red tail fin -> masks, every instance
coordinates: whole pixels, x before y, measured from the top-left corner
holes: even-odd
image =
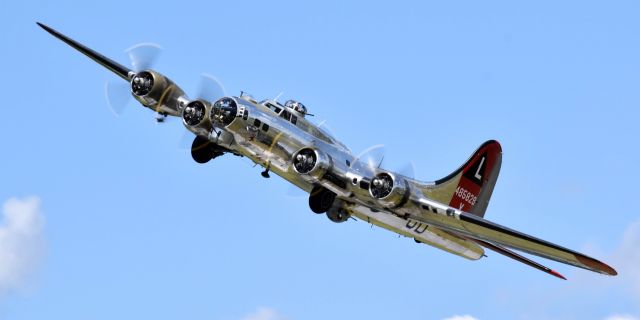
[[[500,170],[502,158],[502,150],[500,145],[496,140],[491,140],[486,142],[476,150],[472,156],[459,168],[445,178],[435,181],[434,185],[424,190],[427,196],[433,199],[478,216],[484,216]]]

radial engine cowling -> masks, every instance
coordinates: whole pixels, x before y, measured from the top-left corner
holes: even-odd
[[[145,70],[134,75],[131,80],[131,91],[135,99],[145,106],[159,113],[176,116],[180,115],[181,106],[179,100],[180,97],[184,96],[184,92],[169,79],[157,72],[150,70]]]
[[[396,208],[402,206],[408,200],[409,194],[409,186],[406,180],[402,178],[398,179],[389,173],[384,172],[376,175],[371,181],[369,189],[369,192],[371,196],[379,201],[383,206],[390,208]]]
[[[330,157],[323,152],[310,148],[304,148],[293,154],[293,168],[297,173],[314,177],[318,179],[322,178],[327,171],[332,167],[332,161]]]
[[[227,126],[231,124],[234,120],[238,114],[238,105],[236,101],[232,98],[228,97],[223,97],[215,102],[212,107],[209,117],[211,122],[216,124],[220,126]]]
[[[183,109],[182,114],[183,123],[187,129],[191,131],[197,135],[203,136],[207,136],[211,130],[212,126],[208,115],[211,109],[211,104],[203,100],[195,100],[188,103]]]

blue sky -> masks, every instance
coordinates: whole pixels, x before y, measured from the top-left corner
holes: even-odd
[[[527,4],[506,1],[427,3],[396,1],[389,3],[326,1],[316,3],[225,1],[175,3],[115,1],[99,3],[16,1],[1,4],[0,16],[0,89],[5,97],[0,127],[2,155],[0,201],[4,203],[0,239],[0,319],[111,319],[115,318],[249,320],[356,318],[361,319],[454,319],[455,314],[473,319],[638,319],[640,315],[640,218],[637,207],[640,66],[639,5],[632,1],[539,1]],[[440,179],[458,166],[486,139],[499,139],[504,150],[502,171],[486,218],[608,261],[621,273],[614,279],[538,258],[570,279],[564,282],[490,252],[485,260],[470,262],[360,222],[336,224],[309,211],[306,199],[293,196],[286,182],[277,177],[265,181],[249,160],[225,155],[206,165],[197,165],[179,144],[186,131],[178,120],[157,126],[150,111],[133,104],[116,118],[105,104],[104,84],[116,77],[35,26],[38,20],[125,64],[124,48],[149,40],[165,48],[155,68],[176,81],[187,93],[196,93],[200,72],[213,73],[233,96],[244,90],[258,97],[298,98],[356,152],[378,143],[386,146],[385,164],[392,169],[413,160],[419,179]]]

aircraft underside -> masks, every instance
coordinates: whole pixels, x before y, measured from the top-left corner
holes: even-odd
[[[511,250],[521,251],[603,274],[616,275],[616,271],[604,263],[580,253],[483,219],[500,171],[503,150],[497,141],[491,140],[482,144],[463,165],[446,177],[432,182],[423,182],[383,168],[378,164],[369,163],[352,152],[338,140],[319,126],[307,120],[308,112],[305,106],[297,101],[291,100],[284,104],[268,99],[259,102],[249,95],[205,97],[189,98],[179,86],[162,74],[150,69],[132,70],[96,52],[42,24],[38,23],[43,29],[95,61],[129,83],[132,96],[141,104],[154,112],[160,120],[169,116],[180,117],[185,128],[195,135],[191,153],[197,163],[206,163],[225,154],[246,157],[264,168],[262,175],[267,179],[272,172],[309,193],[310,211],[326,214],[333,222],[346,222],[352,217],[471,260],[477,260],[483,257],[486,248],[563,279],[558,273]]]

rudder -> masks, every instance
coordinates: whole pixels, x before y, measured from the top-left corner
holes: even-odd
[[[483,217],[487,208],[491,196],[500,171],[502,156],[502,149],[499,143],[494,140],[489,140],[481,145],[463,165],[452,173],[428,186],[423,190],[426,196],[434,200],[473,214],[478,216]]]

